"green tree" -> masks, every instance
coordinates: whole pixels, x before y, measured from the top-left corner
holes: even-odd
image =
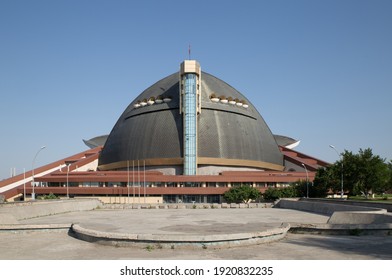
[[[342,159],[336,162],[332,165],[318,171],[315,178],[314,184],[322,190],[326,190],[329,188],[339,193],[341,189],[341,176],[343,171],[344,191],[349,193],[351,195],[359,195],[363,194],[367,196],[370,193],[380,193],[384,192],[390,188],[392,166],[390,167],[379,155],[373,155],[372,149],[368,148],[364,150],[361,148],[357,154],[355,154],[346,150],[342,154]]]
[[[265,200],[276,200],[280,198],[282,198],[282,193],[279,188],[270,187],[264,192],[263,196]]]
[[[325,198],[327,195],[329,188],[324,184],[315,179],[313,182],[308,182],[305,180],[300,180],[292,184],[292,185],[295,189],[295,193],[297,197],[307,197],[307,195],[311,198]],[[326,170],[325,169],[321,169],[316,172],[326,172]]]
[[[312,183],[305,180],[299,180],[295,182],[290,185],[294,188],[294,192],[297,197],[306,197],[307,195],[307,187],[309,192],[310,191],[310,187]]]
[[[323,198],[327,196],[328,192],[331,188],[331,186],[335,186],[339,185],[339,182],[334,175],[333,165],[331,165],[324,168],[319,168],[316,173],[315,178],[313,182],[313,185],[310,191],[310,197],[319,197]]]
[[[388,191],[392,190],[392,159],[388,164],[389,174],[389,178],[387,186],[386,191]]]
[[[358,155],[357,174],[357,179],[354,186],[353,190],[354,194],[364,193],[367,196],[370,192],[375,193],[383,193],[387,187],[390,174],[388,167],[384,160],[378,156],[374,156],[371,149],[367,149],[363,150],[361,148]]]
[[[260,191],[259,190],[248,185],[240,185],[242,186],[234,187],[230,188],[230,190],[226,191],[223,196],[224,199],[229,203],[248,203],[252,200],[254,200],[258,199],[261,195]]]
[[[344,190],[350,194],[355,194],[354,187],[356,184],[358,177],[359,163],[359,159],[358,154],[355,154],[349,151],[345,150],[343,154],[342,153],[343,163],[343,170],[340,168],[338,172],[336,167],[334,170],[335,178],[339,178],[340,175],[339,184],[341,184],[341,172],[343,171],[344,189]],[[339,164],[337,165],[342,166],[342,160],[340,160],[334,165]],[[338,192],[340,193],[340,187]],[[333,189],[336,191],[336,188]]]
[[[263,196],[265,200],[275,200],[281,198],[285,198],[298,197],[297,186],[293,185],[292,186],[279,188],[272,188],[274,187],[269,188],[264,192]]]

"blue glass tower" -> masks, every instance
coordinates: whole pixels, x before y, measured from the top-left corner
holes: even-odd
[[[201,111],[201,103],[200,86],[201,72],[199,63],[194,60],[186,60],[181,64],[180,77],[180,114],[183,114],[183,135],[184,175],[196,175],[197,173],[197,116]]]

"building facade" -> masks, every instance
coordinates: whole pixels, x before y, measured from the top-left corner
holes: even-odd
[[[244,95],[225,82],[201,70],[200,64],[194,60],[185,60],[180,66],[179,71],[160,80],[145,90],[130,103],[121,115],[108,136],[101,136],[84,142],[92,149],[39,168],[33,172],[13,177],[0,182],[0,191],[9,199],[13,197],[27,197],[34,190],[37,195],[51,193],[73,197],[84,196],[97,196],[106,201],[136,202],[143,203],[198,202],[209,203],[222,202],[222,196],[229,188],[245,184],[258,188],[261,192],[270,187],[285,187],[294,182],[301,180],[313,180],[316,170],[329,164],[291,149],[299,142],[287,137],[274,135],[258,111]]]

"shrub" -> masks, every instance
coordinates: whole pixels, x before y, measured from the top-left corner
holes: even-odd
[[[280,198],[286,198],[297,197],[298,195],[296,187],[292,186],[288,187],[278,188],[269,188],[264,192],[264,196],[263,194],[265,200],[276,200]]]
[[[42,196],[41,199],[46,200],[54,199],[58,199],[58,198],[55,194],[51,193],[50,194]]]
[[[259,190],[248,185],[242,185],[238,187],[233,187],[229,190],[225,192],[223,196],[225,200],[229,203],[248,203],[252,200],[254,200],[258,199],[261,195]]]

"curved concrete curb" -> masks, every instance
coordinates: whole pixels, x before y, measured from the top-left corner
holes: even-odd
[[[281,227],[259,232],[226,234],[208,235],[198,235],[172,234],[168,235],[164,234],[139,234],[113,233],[98,231],[84,228],[77,224],[73,224],[71,228],[75,237],[82,240],[90,242],[95,242],[100,244],[124,247],[132,246],[148,248],[170,248],[183,247],[214,248],[231,247],[265,243],[279,240],[285,237],[290,228],[290,224],[282,224]]]
[[[284,223],[280,227],[258,232],[206,235],[164,234],[138,234],[124,233],[104,232],[91,229],[87,229],[77,224],[18,224],[0,225],[0,232],[5,231],[17,233],[23,232],[42,231],[56,232],[61,231],[67,231],[74,237],[81,240],[100,244],[121,247],[137,247],[149,249],[172,248],[220,248],[235,247],[260,244],[278,241],[284,238],[288,232],[296,234],[346,235],[371,235],[392,236],[392,223],[378,224],[290,224]]]

